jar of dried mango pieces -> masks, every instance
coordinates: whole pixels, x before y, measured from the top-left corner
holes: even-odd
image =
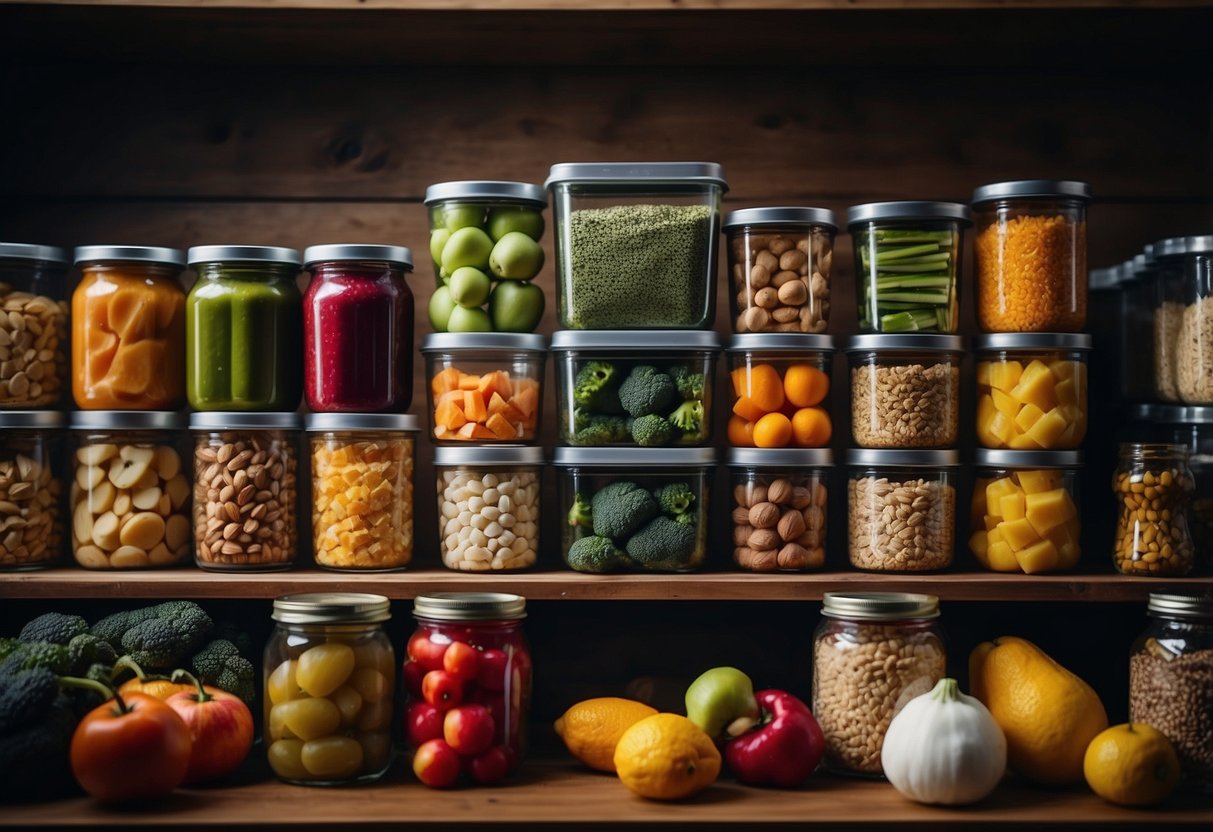
[[[371,571],[402,569],[411,562],[414,547],[413,480],[416,437],[420,422],[414,415],[386,414],[315,413],[307,418],[306,427],[310,440],[312,467],[312,515],[314,556],[317,566],[339,570]]]

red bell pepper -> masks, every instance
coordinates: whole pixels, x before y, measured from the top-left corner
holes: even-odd
[[[724,755],[728,765],[740,782],[750,785],[794,788],[803,784],[816,769],[823,755],[825,744],[823,732],[808,707],[799,699],[786,692],[767,689],[754,694],[761,711],[759,721],[743,733],[725,742]]]

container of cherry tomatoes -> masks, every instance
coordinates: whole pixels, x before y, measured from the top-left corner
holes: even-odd
[[[779,448],[785,447],[820,448],[828,445],[832,435],[832,426],[828,410],[830,371],[834,350],[833,338],[823,335],[775,333],[735,335],[726,351],[729,362],[731,386],[731,413],[727,431],[730,444],[735,447]]]

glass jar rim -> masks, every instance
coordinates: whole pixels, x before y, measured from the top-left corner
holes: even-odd
[[[878,621],[912,620],[937,618],[940,614],[938,596],[914,593],[848,592],[825,592],[823,596],[822,614],[831,618]]]
[[[344,592],[321,592],[296,594],[278,597],[273,603],[272,619],[279,622],[303,624],[378,623],[391,619],[389,599],[385,596],[368,593]]]
[[[526,599],[522,596],[509,593],[483,592],[445,592],[417,595],[414,599],[413,614],[415,618],[439,621],[478,621],[519,620],[526,617]]]
[[[1168,618],[1191,619],[1213,619],[1213,598],[1167,593],[1150,593],[1148,599],[1147,610],[1149,614]]]
[[[187,250],[187,261],[189,266],[214,265],[220,266],[240,264],[247,265],[281,266],[298,268],[301,264],[301,257],[297,250],[285,247],[246,245],[225,245],[198,245]]]

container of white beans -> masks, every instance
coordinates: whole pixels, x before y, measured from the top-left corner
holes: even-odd
[[[522,570],[535,566],[538,554],[541,467],[544,461],[541,447],[436,447],[434,462],[437,490],[439,545],[444,565],[453,570],[482,572]]]

